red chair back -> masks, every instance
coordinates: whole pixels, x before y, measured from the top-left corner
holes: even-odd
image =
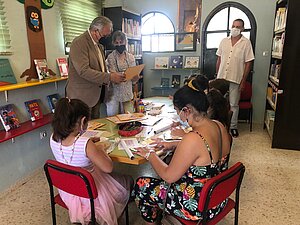
[[[98,192],[94,180],[92,176],[89,172],[82,168],[68,165],[52,160],[48,160],[44,166],[44,167],[49,184],[53,185],[59,189],[71,194],[81,197],[94,199],[98,197]]]
[[[227,170],[208,180],[201,191],[198,207],[199,211],[206,211],[218,205],[226,199],[232,194],[236,188],[238,193],[242,180],[245,169],[244,165],[240,162],[238,162]]]
[[[240,100],[241,101],[250,101],[252,96],[252,85],[251,83],[247,81],[246,83],[245,81],[245,86],[243,90],[241,91]]]

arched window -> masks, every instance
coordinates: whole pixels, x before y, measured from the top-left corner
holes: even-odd
[[[174,31],[175,33],[174,25],[168,17],[162,13],[158,12],[149,12],[142,17],[142,31],[141,29],[142,37],[142,51],[157,52],[174,51]]]

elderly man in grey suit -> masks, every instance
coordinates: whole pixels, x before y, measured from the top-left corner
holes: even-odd
[[[92,21],[88,30],[73,40],[70,50],[69,59],[69,77],[66,86],[66,96],[72,99],[79,99],[86,103],[91,108],[91,119],[95,119],[100,117],[100,105],[103,101],[106,87],[110,82],[119,83],[126,81],[124,74],[115,72],[109,73],[107,70],[103,48],[99,43],[100,39],[111,34],[113,24],[111,20],[103,16],[99,16]]]

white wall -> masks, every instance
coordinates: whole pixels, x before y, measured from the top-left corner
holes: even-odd
[[[51,158],[52,154],[49,145],[49,137],[51,133],[51,125],[47,125],[28,133],[16,137],[14,143],[10,140],[0,143],[0,192],[6,189],[17,181],[43,165],[46,159]],[[25,18],[24,5],[16,1],[8,0],[4,0],[4,4],[10,29],[12,49],[13,55],[9,56],[1,56],[1,58],[9,58],[13,70],[18,82],[25,81],[20,78],[22,72],[30,66],[30,60],[26,29]],[[41,100],[42,113],[46,114],[50,112],[46,96],[50,94],[59,93],[62,97],[64,94],[65,80],[57,83],[59,89],[56,89],[54,83],[39,86],[8,91],[8,102],[6,102],[4,92],[0,92],[0,105],[10,104],[14,104],[18,116],[21,122],[27,121],[29,118],[25,109],[24,102],[36,98]],[[52,8],[47,10],[42,9],[42,17],[43,21],[48,65],[54,72],[59,73],[55,62],[56,58],[64,56],[64,51],[62,29],[56,8]],[[40,140],[39,132],[46,131],[48,135],[47,138]],[[0,129],[4,129],[1,124]]]

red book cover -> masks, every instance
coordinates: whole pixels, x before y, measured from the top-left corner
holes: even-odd
[[[43,115],[37,99],[33,99],[35,100],[32,100],[24,102],[25,105],[28,112],[30,116],[31,121],[35,121],[39,119],[43,118]]]
[[[68,77],[68,62],[67,58],[57,58],[56,60],[59,70],[61,78],[62,77]]]

